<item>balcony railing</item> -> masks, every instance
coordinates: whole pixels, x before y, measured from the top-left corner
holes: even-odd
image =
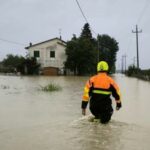
[[[53,59],[55,60],[43,60],[39,59],[37,60],[41,65],[41,67],[53,67],[60,68],[64,67],[63,62],[59,60]]]

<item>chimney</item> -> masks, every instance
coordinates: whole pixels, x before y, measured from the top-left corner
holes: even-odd
[[[31,41],[29,44],[30,48],[32,45]]]

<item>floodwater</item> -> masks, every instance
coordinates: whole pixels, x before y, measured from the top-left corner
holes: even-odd
[[[55,77],[46,77],[42,76],[38,77],[6,76],[1,75],[0,78],[0,150],[149,150],[150,148],[150,83],[145,81],[140,80],[133,78],[129,78],[122,75],[115,75],[114,78],[120,86],[122,96],[123,108],[119,111],[114,111],[111,122],[109,124],[105,125],[95,122],[90,122],[89,119],[91,115],[89,111],[85,117],[81,115],[81,99],[84,85],[88,77],[65,77],[61,76]],[[40,86],[44,86],[50,83],[54,83],[59,85],[62,87],[62,91],[52,92],[45,92],[40,90]],[[115,108],[115,103],[113,103],[113,107]]]

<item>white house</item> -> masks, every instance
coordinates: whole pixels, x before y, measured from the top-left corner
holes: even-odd
[[[58,38],[54,38],[52,39],[38,43],[34,44],[30,43],[31,44],[27,47],[25,48],[27,49],[29,53],[29,57],[36,57],[38,62],[41,64],[41,67],[43,71],[43,74],[50,75],[55,75],[64,72],[64,63],[66,60],[65,47],[66,49],[66,42]]]

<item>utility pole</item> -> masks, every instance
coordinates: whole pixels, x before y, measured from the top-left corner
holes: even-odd
[[[136,33],[136,39],[137,53],[137,69],[139,69],[139,54],[138,41],[138,33],[141,33],[142,31],[141,29],[139,32],[138,27],[136,24],[136,31],[133,31],[132,29],[132,33]]]
[[[121,63],[122,69],[121,68],[122,72],[122,73],[126,73],[126,59],[127,55],[125,54],[126,55],[122,55]]]
[[[127,55],[126,54],[122,56],[124,60],[125,73],[126,73],[126,59]]]
[[[99,57],[100,53],[99,52],[100,48],[99,37],[98,35],[97,37],[97,49],[98,47],[97,56],[97,62],[99,62]]]
[[[137,57],[133,57],[133,66],[135,66],[136,58]]]
[[[122,55],[121,64],[121,71],[123,75],[124,72],[124,57]]]

